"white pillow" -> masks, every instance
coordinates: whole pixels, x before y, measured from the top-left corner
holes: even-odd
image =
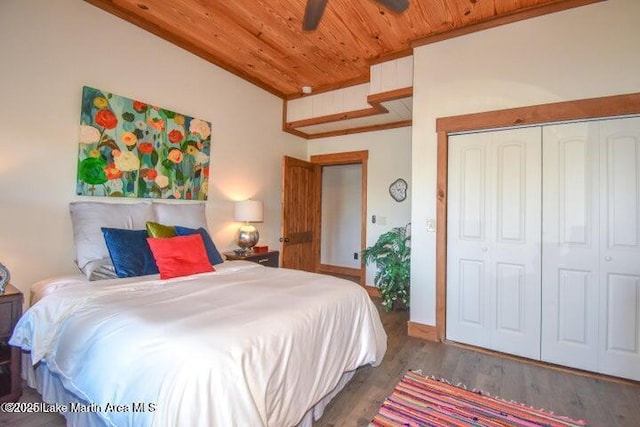
[[[205,202],[187,203],[165,203],[153,202],[153,207],[155,214],[156,222],[165,225],[174,226],[176,225],[196,229],[202,227],[208,231],[205,207]]]
[[[85,271],[85,267],[92,261],[101,260],[110,257],[101,229],[103,227],[137,230],[145,230],[146,222],[156,220],[151,202],[127,203],[109,203],[93,202],[70,202],[70,208],[71,220],[73,225],[74,241],[76,249],[76,261],[81,270],[88,276],[91,272]]]

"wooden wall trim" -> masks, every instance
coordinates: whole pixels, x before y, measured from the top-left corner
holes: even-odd
[[[310,162],[318,164],[323,166],[332,165],[355,164],[362,163],[368,159],[368,150],[360,150],[358,151],[342,152],[326,154],[314,155],[310,156]]]
[[[446,301],[446,261],[447,239],[447,176],[448,154],[448,136],[446,132],[439,132],[437,144],[437,179],[436,234],[436,247],[440,249],[436,251],[436,335],[438,340],[443,341],[445,338],[445,327],[446,317],[445,306],[441,303]]]
[[[359,133],[377,131],[397,128],[411,126],[412,124],[412,120],[405,120],[407,121],[393,122],[389,123],[344,129],[344,130],[329,131],[315,134],[305,134],[299,131],[297,132],[303,135],[305,139],[316,139],[337,136],[341,136]]]
[[[413,48],[409,48],[403,50],[380,56],[368,59],[367,62],[370,66],[394,60],[413,55]]]
[[[436,198],[437,202],[436,259],[436,335],[441,342],[446,337],[446,238],[447,234],[446,209],[447,199],[448,137],[449,133],[465,131],[477,131],[487,129],[512,127],[516,125],[537,125],[547,123],[640,114],[640,93],[629,94],[554,103],[442,118],[436,119],[437,141],[437,183]]]
[[[629,94],[554,103],[507,109],[456,116],[436,119],[436,131],[449,133],[515,126],[530,125],[569,120],[594,119],[609,116],[618,116],[632,114],[637,114],[640,109],[640,93]]]
[[[409,336],[426,340],[431,341],[438,341],[437,335],[436,328],[433,326],[421,324],[416,322],[408,321],[406,326],[408,327],[407,332]]]
[[[367,244],[367,221],[368,217],[367,202],[368,162],[368,149],[361,161],[361,185],[362,189],[361,194],[361,242],[360,244],[362,249],[366,248]],[[361,273],[360,280],[360,285],[365,287],[366,281],[366,264],[360,252],[359,256]]]
[[[367,220],[367,200],[368,154],[368,150],[360,150],[358,151],[343,152],[314,155],[310,156],[309,162],[323,166],[330,166],[352,164],[361,164],[361,249],[366,248]],[[360,285],[365,287],[366,277],[366,265],[360,256]]]

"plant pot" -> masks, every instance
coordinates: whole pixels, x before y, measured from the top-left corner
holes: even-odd
[[[392,309],[394,311],[407,311],[407,307],[406,305],[403,301],[399,300],[395,300],[394,302],[393,300]]]

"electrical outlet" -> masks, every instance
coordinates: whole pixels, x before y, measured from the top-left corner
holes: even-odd
[[[354,252],[353,257],[354,260],[358,260],[358,256],[359,257],[357,252]]]
[[[435,232],[436,230],[436,224],[435,219],[431,218],[428,218],[427,221],[427,231],[430,232]]]

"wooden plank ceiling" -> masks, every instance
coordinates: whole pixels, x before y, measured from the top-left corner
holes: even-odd
[[[302,26],[306,0],[85,0],[96,6],[155,34],[239,76],[284,99],[300,97],[302,86],[311,86],[315,93],[367,82],[371,64],[410,54],[414,46],[514,21],[596,2],[602,0],[409,0],[409,8],[400,14],[391,12],[373,0],[328,0],[326,10],[316,31],[304,32]]]

